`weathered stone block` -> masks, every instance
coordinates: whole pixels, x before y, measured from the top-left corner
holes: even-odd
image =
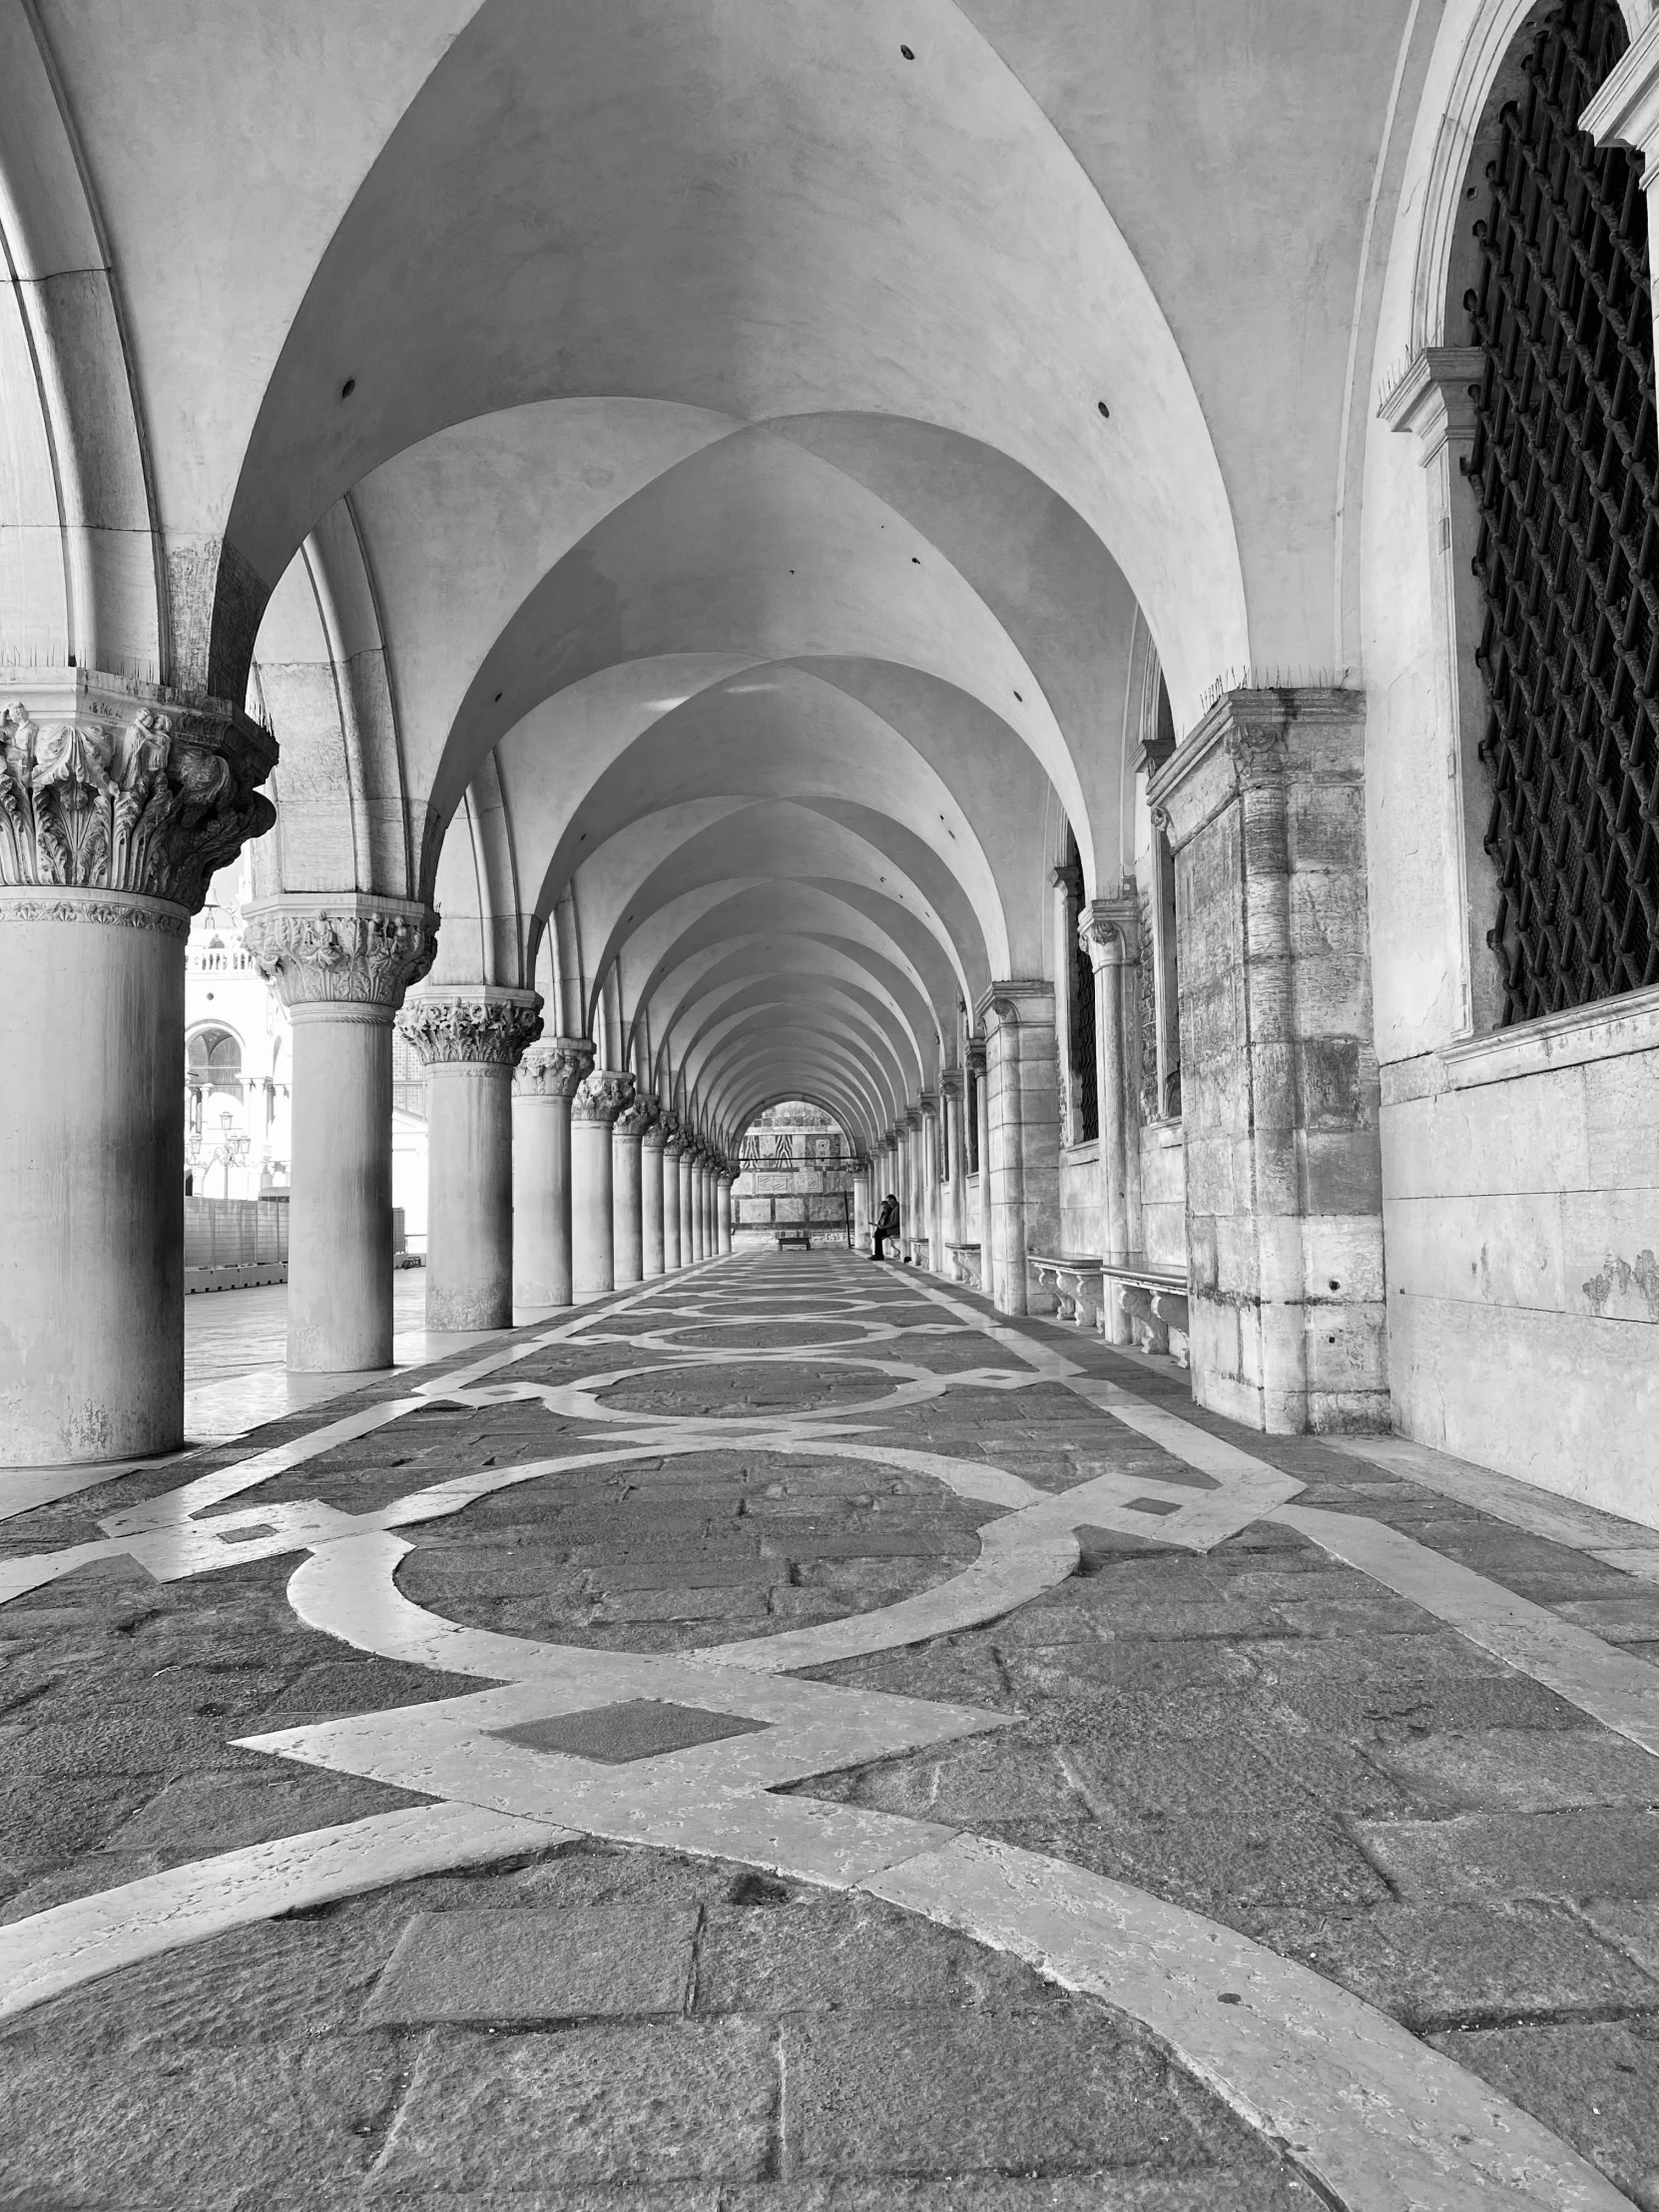
[[[1367,1129],[1343,1132],[1310,1131],[1302,1140],[1303,1201],[1308,1213],[1316,1215],[1364,1215],[1380,1226],[1382,1188],[1381,1153],[1374,1131]]]
[[[625,1907],[550,1911],[452,1911],[417,1915],[408,1923],[364,2012],[369,2023],[483,2020],[555,2020],[607,2015],[679,2014],[686,2004],[698,1918],[694,1911]]]

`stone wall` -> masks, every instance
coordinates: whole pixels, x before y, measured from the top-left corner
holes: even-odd
[[[1187,1262],[1186,1203],[1186,1160],[1184,1130],[1181,1120],[1168,1120],[1143,1126],[1140,1135],[1143,1241],[1147,1260],[1162,1266],[1185,1269]]]
[[[1399,1062],[1383,1070],[1382,1155],[1391,1357],[1398,1425],[1417,1440],[1659,1526],[1659,990]]]
[[[1103,1226],[1098,1142],[1062,1149],[1059,1158],[1060,1222],[1060,1248],[1068,1254],[1099,1255],[1103,1250]]]

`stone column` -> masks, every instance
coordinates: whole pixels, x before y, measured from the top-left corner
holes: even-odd
[[[665,1272],[664,1209],[664,1149],[668,1133],[657,1101],[652,1099],[652,1119],[641,1136],[642,1280],[659,1280]]]
[[[679,1160],[679,1231],[682,1269],[688,1269],[694,1265],[697,1257],[693,1197],[697,1151],[697,1140],[689,1135]]]
[[[722,1163],[718,1179],[718,1250],[723,1255],[730,1255],[733,1250],[733,1187],[736,1177],[735,1171],[729,1163]]]
[[[966,1220],[966,1150],[964,1128],[964,1101],[965,1081],[962,1068],[947,1068],[940,1077],[946,1158],[944,1242],[945,1273],[955,1274],[949,1247],[969,1241]]]
[[[1199,1402],[1271,1432],[1388,1426],[1379,1131],[1379,1076],[1372,1018],[1366,863],[1363,699],[1358,693],[1308,689],[1224,694],[1154,779],[1148,796],[1176,850],[1193,1388]]]
[[[644,1280],[644,1210],[643,1137],[657,1115],[656,1101],[649,1096],[637,1098],[618,1115],[612,1134],[613,1212],[613,1268],[616,1288],[630,1287]],[[660,1191],[660,1157],[658,1153]]]
[[[682,1269],[680,1197],[680,1173],[682,1156],[687,1139],[674,1116],[665,1114],[662,1125],[665,1132],[663,1159],[663,1217],[664,1274],[674,1274]]]
[[[286,1363],[300,1372],[347,1373],[389,1367],[392,1354],[391,1036],[393,1020],[408,985],[426,972],[435,954],[435,916],[418,903],[349,892],[337,894],[292,894],[249,908],[245,913],[247,947],[290,1014],[293,1035]]]
[[[860,1159],[853,1162],[853,1202],[852,1247],[854,1251],[862,1250],[871,1218],[871,1165]]]
[[[571,1104],[572,1261],[574,1298],[579,1302],[610,1292],[615,1286],[612,1127],[618,1115],[633,1098],[633,1077],[626,1073],[595,1069],[584,1078]]]
[[[241,713],[184,709],[160,694],[87,669],[9,669],[0,698],[0,1001],[7,1029],[0,1061],[0,1467],[149,1455],[183,1441],[185,945],[213,872],[272,823],[271,805],[254,789],[275,763],[273,742]]]
[[[1059,1231],[1059,1094],[1052,990],[1045,981],[1012,980],[994,983],[983,1010],[987,1023],[987,1068],[988,1162],[982,1154],[982,1174],[989,1167],[995,1305],[999,1311],[1016,1315],[1049,1309],[1050,1301],[1029,1289],[1027,1255],[1032,1250],[1056,1250]]]
[[[966,1045],[967,1066],[974,1076],[976,1085],[977,1217],[975,1232],[980,1248],[980,1288],[986,1297],[993,1297],[993,1218],[991,1200],[989,1114],[989,1090],[987,1074],[987,1046],[983,1036],[968,1038]]]
[[[1092,962],[1095,1002],[1095,1035],[1103,1244],[1107,1258],[1120,1259],[1141,1249],[1137,1174],[1131,1175],[1131,1154],[1139,1145],[1138,1072],[1139,911],[1134,895],[1093,901],[1078,918],[1078,939]],[[1108,1300],[1109,1313],[1116,1314],[1116,1302]],[[1128,1342],[1126,1333],[1113,1341]]]
[[[522,1309],[565,1308],[573,1304],[571,1167],[571,1102],[577,1087],[593,1066],[594,1048],[586,1038],[557,1037],[527,1047],[513,1081],[513,1247],[515,1304]]]
[[[397,1017],[397,1030],[419,1054],[426,1070],[428,1207],[425,1319],[429,1331],[481,1331],[511,1327],[513,1295],[512,1082],[519,1056],[541,1033],[540,996],[530,992],[480,986],[459,990],[446,986],[410,995]]]
[[[901,1219],[903,1256],[907,1259],[912,1248],[925,1237],[920,1149],[921,1112],[919,1106],[912,1105],[906,1108],[900,1137],[902,1160]]]

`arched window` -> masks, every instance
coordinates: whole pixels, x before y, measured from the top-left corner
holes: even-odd
[[[195,1032],[187,1042],[187,1074],[193,1088],[241,1091],[242,1049],[239,1039],[230,1030],[209,1027]]]
[[[1599,149],[1577,120],[1628,42],[1617,0],[1566,0],[1535,18],[1519,68],[1519,88],[1503,100],[1478,228],[1478,278],[1464,300],[1480,365],[1474,445],[1466,470],[1480,510],[1474,566],[1485,604],[1478,659],[1488,707],[1478,755],[1490,782],[1484,845],[1497,873],[1497,907],[1489,940],[1500,961],[1503,1025],[1561,1011],[1659,981],[1659,456],[1645,203],[1638,160],[1618,149]]]
[[[1091,956],[1078,939],[1077,925],[1083,902],[1083,873],[1076,837],[1068,826],[1065,861],[1057,873],[1066,897],[1065,948],[1069,964],[1068,1035],[1069,1071],[1078,1122],[1071,1142],[1094,1143],[1099,1137],[1098,1076],[1096,1053],[1095,981]]]

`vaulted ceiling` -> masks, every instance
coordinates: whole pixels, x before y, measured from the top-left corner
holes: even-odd
[[[773,1097],[817,1096],[866,1142],[925,1087],[992,979],[1053,974],[1052,867],[1074,833],[1089,895],[1118,894],[1135,859],[1135,755],[1162,676],[1178,728],[1191,726],[1210,684],[1250,665],[1340,672],[1353,652],[1342,523],[1354,408],[1371,375],[1358,308],[1410,0],[0,0],[0,113],[10,239],[86,330],[86,577],[29,617],[108,666],[242,696],[279,738],[278,826],[260,863],[270,886],[431,896],[443,912],[438,979],[536,985],[555,1011],[730,1138]],[[72,156],[85,218],[48,220]]]

